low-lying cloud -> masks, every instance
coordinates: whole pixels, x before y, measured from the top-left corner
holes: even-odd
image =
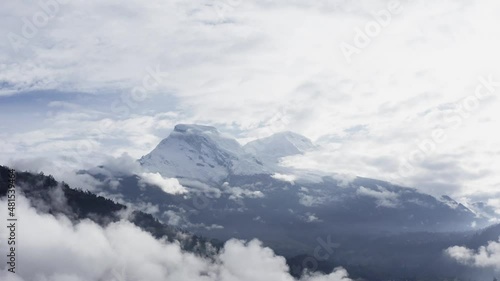
[[[397,207],[399,203],[398,199],[399,195],[397,193],[389,191],[382,187],[378,187],[379,189],[380,190],[376,190],[370,189],[362,186],[357,190],[357,194],[362,196],[366,196],[375,198],[377,201],[377,205],[383,207],[387,207],[392,208]]]
[[[228,241],[220,253],[212,259],[202,257],[183,251],[177,243],[169,243],[162,239],[158,240],[129,222],[123,221],[112,223],[104,228],[89,220],[84,220],[75,224],[65,217],[38,213],[24,197],[18,197],[19,226],[18,237],[18,265],[15,275],[5,270],[0,271],[0,279],[7,281],[41,281],[45,280],[58,281],[76,280],[83,281],[109,280],[114,281],[136,280],[161,281],[170,280],[199,281],[257,281],[261,280],[286,281],[296,281],[290,274],[284,258],[276,255],[270,248],[265,247],[257,240],[246,242],[233,239]],[[347,272],[343,268],[338,268],[328,275],[308,274],[302,276],[301,281],[349,281]],[[5,228],[0,228],[0,237],[5,238],[7,234]],[[6,210],[6,200],[0,200],[0,207]],[[1,256],[0,262],[5,265],[5,256]],[[1,244],[1,252],[5,251],[5,245]]]
[[[187,189],[179,183],[179,181],[175,178],[166,178],[162,177],[159,173],[142,173],[141,178],[139,182],[140,185],[145,186],[145,184],[149,184],[157,186],[161,188],[164,192],[172,194],[179,194],[186,193]]]
[[[490,241],[486,246],[482,246],[477,250],[470,249],[462,246],[457,246],[451,247],[446,250],[446,254],[452,258],[460,263],[476,267],[490,267],[496,270],[500,271],[500,237],[498,242],[494,241]]]

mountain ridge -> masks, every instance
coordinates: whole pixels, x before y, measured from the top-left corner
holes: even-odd
[[[237,175],[247,176],[264,174],[269,175],[277,175],[277,178],[292,178],[300,183],[307,184],[308,180],[296,175],[305,172],[286,167],[280,166],[279,162],[281,158],[299,154],[303,154],[316,148],[313,142],[306,137],[290,131],[278,132],[266,137],[257,139],[242,145],[235,139],[221,134],[216,128],[212,126],[193,124],[177,124],[169,136],[161,141],[155,149],[138,160],[142,167],[149,172],[158,173],[167,178],[177,178],[189,180],[194,180],[216,186],[223,184],[230,176]],[[453,209],[457,208],[474,214],[480,219],[487,218],[493,220],[491,214],[482,215],[481,208],[472,208],[479,204],[464,205],[446,195],[434,198]],[[390,200],[375,198],[382,196],[398,196],[381,190],[369,191],[365,189],[360,194],[373,197],[383,204],[391,204]],[[314,177],[320,179],[333,174],[319,174]]]
[[[188,178],[211,183],[220,183],[231,174],[271,174],[283,170],[274,165],[264,165],[264,162],[269,163],[269,161],[264,160],[260,151],[249,149],[249,144],[242,146],[234,139],[222,135],[215,127],[195,124],[178,124],[167,138],[163,139],[154,150],[139,159],[139,163],[147,170],[151,172],[157,172],[166,177],[173,177]],[[278,136],[285,136],[307,139],[293,132],[274,134]],[[290,152],[281,156],[294,155]]]

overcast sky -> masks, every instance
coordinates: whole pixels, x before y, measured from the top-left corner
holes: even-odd
[[[354,1],[242,0],[184,1],[117,1],[78,0],[54,2],[50,5],[38,5],[36,1],[2,1],[0,23],[0,97],[0,164],[21,162],[41,170],[55,170],[65,167],[77,168],[94,165],[107,155],[118,156],[125,152],[136,158],[152,150],[162,138],[166,137],[177,122],[213,125],[243,142],[284,130],[289,130],[305,135],[321,146],[319,151],[285,160],[288,165],[377,178],[415,187],[433,194],[448,194],[458,197],[471,196],[500,206],[500,148],[499,120],[500,70],[499,2],[494,0],[392,1],[370,0]]]

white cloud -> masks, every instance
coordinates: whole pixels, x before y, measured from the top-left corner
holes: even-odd
[[[378,190],[375,190],[361,186],[357,191],[357,194],[362,196],[366,196],[375,198],[377,201],[377,205],[380,206],[384,207],[393,208],[397,207],[399,205],[399,201],[398,200],[399,194],[390,191],[385,189],[382,187],[378,186]]]
[[[80,188],[80,189],[93,191],[97,185],[102,184],[102,182],[89,175],[75,173],[79,170],[83,168],[74,161],[58,157],[30,157],[24,158],[20,158],[12,159],[2,164],[19,171],[29,171],[33,173],[38,173],[42,172],[47,175],[52,175],[59,180],[63,181],[74,188]]]
[[[167,223],[170,225],[175,226],[179,226],[185,221],[184,216],[182,216],[178,214],[171,210],[168,210],[164,212],[164,214],[168,219]]]
[[[474,250],[466,248],[467,247],[457,246],[451,247],[446,250],[446,254],[457,261],[464,264],[477,267],[490,267],[494,268],[500,272],[500,239],[498,242],[494,241],[490,241],[486,246],[481,246],[478,250]]]
[[[138,183],[143,186],[147,183],[153,185],[160,187],[164,192],[172,194],[182,194],[187,192],[187,189],[179,183],[179,181],[175,178],[166,178],[162,177],[159,173],[140,173],[141,178]]]
[[[252,198],[260,198],[264,197],[264,194],[260,191],[255,191],[243,189],[239,187],[230,187],[230,188],[226,190],[231,194],[229,198],[230,199],[240,199],[245,197]]]
[[[311,195],[301,192],[298,193],[299,200],[299,204],[309,207],[322,204],[325,201],[323,197]]]
[[[322,222],[322,220],[317,217],[314,213],[308,213],[310,212],[306,213],[304,217],[302,218],[307,222]]]
[[[20,244],[17,248],[17,274],[12,274],[4,269],[0,270],[0,279],[8,281],[76,280],[81,281],[108,280],[141,280],[162,281],[166,280],[207,281],[213,280],[230,281],[280,280],[289,281],[296,280],[289,275],[287,266],[283,257],[275,255],[271,249],[265,247],[257,240],[247,242],[236,240],[229,240],[225,245],[223,250],[213,261],[182,251],[177,243],[169,243],[163,240],[157,240],[129,222],[121,221],[102,227],[86,219],[74,225],[64,217],[55,218],[51,215],[38,213],[28,205],[28,201],[23,197],[18,197],[17,208],[19,216],[17,238]],[[349,281],[346,270],[339,268],[329,275],[306,275],[300,280],[307,281]],[[7,233],[6,228],[0,228],[0,237],[6,238]],[[0,200],[0,208],[6,208],[6,200]],[[0,250],[6,253],[6,244],[1,244]],[[2,255],[0,260],[4,265],[6,257]],[[5,221],[5,214],[1,217]]]
[[[155,214],[159,213],[159,206],[151,203],[150,202],[144,203],[146,202],[139,202],[132,205],[133,204],[129,204],[134,208],[135,208],[140,211],[150,214]]]
[[[245,198],[261,198],[265,196],[260,190],[252,190],[247,188],[243,188],[236,186],[233,187],[228,184],[230,183],[225,182],[222,186],[223,192],[230,195],[229,198],[233,200]]]
[[[292,130],[316,140],[329,140],[323,150],[296,157],[292,162],[297,166],[389,180],[439,195],[447,193],[455,197],[497,190],[500,185],[499,161],[498,136],[491,135],[491,128],[498,127],[498,92],[472,112],[460,112],[470,117],[458,119],[462,124],[455,129],[448,130],[453,123],[443,119],[457,114],[454,106],[476,91],[479,76],[492,74],[496,82],[500,77],[495,61],[499,60],[500,39],[493,35],[500,20],[496,12],[500,4],[494,0],[454,1],[403,1],[403,9],[348,65],[340,49],[342,42],[352,42],[358,28],[362,28],[373,19],[372,13],[386,8],[387,1],[241,1],[225,10],[221,18],[218,0],[207,4],[195,1],[111,1],[104,3],[94,0],[69,2],[37,33],[19,53],[14,52],[8,40],[0,41],[0,93],[17,96],[28,90],[53,90],[84,93],[99,100],[100,105],[50,100],[52,117],[40,112],[31,113],[37,106],[22,104],[14,113],[0,113],[2,119],[16,118],[16,126],[0,125],[9,128],[9,133],[0,133],[0,159],[3,163],[20,155],[67,156],[96,163],[94,158],[107,153],[117,156],[126,151],[137,158],[152,149],[178,120],[216,125],[237,133],[240,138],[249,139],[281,130]],[[169,74],[144,102],[131,102],[130,114],[122,118],[111,109],[114,101],[124,102],[135,86],[142,85],[147,68],[157,67]],[[397,175],[401,163],[437,129],[445,127],[447,138],[425,160],[415,164],[415,170],[403,177]],[[16,1],[7,4],[8,16],[0,18],[0,33],[21,33],[24,17],[30,18],[42,9],[34,3]],[[113,123],[105,133],[88,133],[107,117]],[[75,147],[88,148],[88,153],[75,154]],[[171,114],[168,118],[158,116],[166,110]],[[55,112],[56,107],[70,112]],[[124,99],[116,92],[127,94]]]
[[[497,213],[500,217],[500,199],[498,198],[490,198],[492,199],[488,199],[487,202],[489,206],[496,208],[496,215]]]
[[[101,170],[98,171],[106,173],[110,172],[109,174],[114,176],[129,175],[140,173],[141,169],[142,171],[140,164],[127,153],[124,153],[118,157],[106,157],[102,165],[105,171]]]
[[[289,182],[293,184],[296,179],[296,176],[294,175],[284,174],[276,173],[271,176],[274,178],[283,181]]]

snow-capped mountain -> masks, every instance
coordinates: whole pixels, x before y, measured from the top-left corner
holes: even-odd
[[[190,186],[193,180],[204,183],[219,194],[216,200],[222,209],[213,206],[212,213],[237,211],[238,216],[252,214],[254,218],[269,222],[273,221],[277,216],[287,221],[307,224],[323,222],[339,226],[344,226],[348,229],[356,225],[379,231],[383,229],[426,230],[444,231],[449,230],[461,230],[486,225],[486,220],[478,216],[465,206],[446,196],[438,198],[411,189],[372,179],[356,178],[348,180],[336,178],[335,174],[322,174],[311,171],[299,171],[279,166],[279,158],[304,153],[315,148],[314,144],[307,138],[291,132],[278,133],[265,138],[252,141],[242,147],[235,139],[222,135],[216,128],[209,126],[180,124],[151,152],[139,160],[143,168],[150,172],[159,172],[163,177],[176,178],[190,191],[200,190],[194,186]],[[229,232],[230,226],[220,213],[219,215],[209,218],[202,216],[193,224],[207,223],[224,226]],[[176,213],[182,217],[183,210],[177,209],[162,210]],[[233,231],[240,231],[239,226],[234,226]],[[234,204],[233,209],[226,209]],[[209,235],[218,235],[211,233],[203,233]],[[370,222],[364,222],[368,217]]]
[[[209,183],[218,183],[227,177],[231,174],[254,174],[269,173],[260,161],[245,151],[242,147],[236,140],[223,136],[216,128],[209,126],[180,124],[175,126],[173,132],[165,139],[161,141],[155,149],[148,154],[142,157],[139,161],[144,168],[151,172],[157,172],[166,177],[187,178]]]
[[[220,183],[230,175],[245,175],[282,173],[289,170],[276,164],[283,157],[301,154],[314,148],[313,143],[305,137],[295,133],[289,132],[277,133],[268,137],[252,141],[242,146],[235,140],[220,133],[215,127],[191,124],[178,124],[166,139],[162,140],[154,150],[142,157],[139,161],[142,166],[150,172],[157,172],[166,177],[172,177],[196,180],[206,183]]]
[[[282,157],[304,153],[315,148],[314,144],[305,137],[290,132],[280,133],[250,142],[243,146],[234,139],[220,133],[216,128],[208,126],[179,124],[153,151],[138,160],[146,171],[158,173],[167,178],[177,178],[179,184],[188,191],[182,194],[170,192],[161,186],[160,181],[144,181],[143,174],[114,175],[105,166],[87,172],[104,184],[95,188],[113,198],[117,198],[140,209],[151,210],[163,222],[196,234],[221,240],[258,238],[280,254],[290,256],[316,252],[321,241],[335,242],[336,248],[329,252],[332,264],[334,260],[342,260],[346,263],[356,265],[364,263],[380,268],[379,260],[385,260],[385,264],[392,266],[395,261],[401,261],[403,267],[416,261],[439,258],[447,247],[457,245],[451,233],[475,231],[491,224],[489,218],[478,215],[479,205],[472,211],[467,204],[461,204],[448,196],[436,197],[420,192],[416,189],[399,186],[380,180],[358,177],[348,177],[311,171],[301,171],[279,166]],[[378,257],[367,261],[366,255]],[[450,245],[444,244],[440,241],[450,241]]]

